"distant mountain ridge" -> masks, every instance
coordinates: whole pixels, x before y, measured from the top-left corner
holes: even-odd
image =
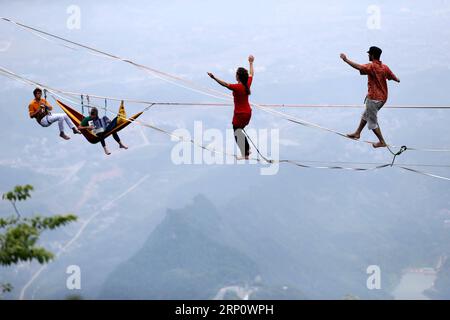
[[[116,299],[125,298],[148,299],[210,299],[223,287],[229,285],[251,283],[258,274],[258,269],[255,263],[235,249],[223,245],[215,241],[212,236],[213,230],[217,228],[218,217],[214,207],[203,196],[199,196],[194,199],[193,204],[183,209],[177,210],[168,210],[166,217],[150,236],[141,250],[130,259],[117,268],[108,278],[103,288],[100,298]]]

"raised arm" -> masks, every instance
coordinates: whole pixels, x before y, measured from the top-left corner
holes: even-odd
[[[219,84],[224,87],[229,88],[230,85],[226,82],[222,80],[215,77],[212,73],[208,72],[207,74],[214,80]]]
[[[359,72],[362,68],[362,65],[359,64],[348,59],[346,55],[342,53],[341,52],[340,57],[341,59],[349,65],[355,69],[359,70]]]
[[[400,79],[388,68],[387,69],[387,76],[388,80],[392,80],[396,82],[400,83]]]
[[[249,63],[249,74],[252,78],[254,75],[254,69],[253,65],[254,61],[254,56],[252,55],[250,55],[248,59]]]

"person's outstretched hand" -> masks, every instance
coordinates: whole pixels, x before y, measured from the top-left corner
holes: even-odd
[[[207,72],[208,76],[212,78],[213,80],[215,78],[213,74],[211,72]]]
[[[347,56],[343,53],[342,54],[341,52],[340,57],[343,61],[346,61],[347,60]]]
[[[254,57],[253,55],[249,55],[248,59],[249,63],[253,63],[255,58]]]

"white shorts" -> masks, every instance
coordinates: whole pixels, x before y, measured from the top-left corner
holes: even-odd
[[[374,129],[378,128],[378,120],[377,115],[378,111],[382,108],[385,103],[385,101],[372,100],[367,98],[365,104],[366,102],[366,108],[363,114],[362,115],[362,119],[366,121],[370,130],[374,130]]]

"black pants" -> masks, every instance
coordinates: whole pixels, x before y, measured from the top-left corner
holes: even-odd
[[[102,146],[105,147],[106,145],[105,140],[101,137],[103,136],[113,129],[117,124],[117,118],[114,118],[106,127],[104,132],[100,134],[97,135],[101,138],[102,138],[100,141]],[[117,133],[113,133],[112,136],[117,143],[118,141],[119,145],[121,142],[120,138]]]
[[[245,157],[249,156],[250,152],[250,148],[247,137],[243,131],[243,127],[233,125],[234,134],[236,143],[237,143],[242,155],[247,156]]]

